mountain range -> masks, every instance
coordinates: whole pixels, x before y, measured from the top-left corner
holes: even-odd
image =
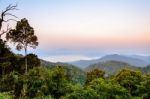
[[[61,66],[65,69],[66,73],[70,73],[68,74],[72,75],[72,80],[74,83],[79,82],[82,84],[84,83],[84,79],[86,79],[86,72],[90,71],[94,69],[100,69],[104,71],[105,71],[106,76],[112,75],[118,73],[120,70],[125,69],[136,70],[140,71],[145,74],[149,73],[150,71],[150,67],[148,59],[150,57],[143,56],[139,57],[141,56],[136,57],[135,55],[130,56],[126,56],[115,54],[111,55],[107,55],[99,59],[91,60],[82,60],[74,62],[77,64],[64,63],[60,62],[55,63],[43,60],[41,60],[41,66],[47,67],[48,68],[52,68],[56,66]],[[82,69],[81,67],[82,65]]]
[[[98,59],[88,60],[82,60],[71,62],[69,63],[75,65],[81,68],[85,68],[93,64],[99,63],[103,63],[109,61],[117,61],[127,63],[130,65],[137,67],[144,67],[150,64],[150,56],[146,56],[134,55],[129,55],[131,56],[127,55],[112,54],[111,55],[107,55],[102,57]]]
[[[95,60],[93,61],[98,63],[96,63],[91,64],[90,65],[84,68],[79,68],[79,65],[78,67],[75,65],[74,65],[67,63],[63,63],[59,62],[55,63],[43,60],[41,60],[41,66],[43,66],[47,68],[53,68],[57,66],[62,66],[65,70],[67,74],[68,72],[70,76],[71,74],[71,78],[74,83],[79,82],[82,84],[83,84],[85,79],[86,79],[86,72],[90,71],[94,69],[99,69],[105,71],[105,75],[107,76],[116,74],[117,73],[121,70],[124,69],[128,69],[133,70],[140,71],[145,74],[149,73],[150,71],[150,65],[143,67],[139,67],[132,65],[131,65],[128,63],[119,61],[109,60],[101,62],[99,62]],[[102,58],[100,59],[106,59],[104,58],[106,57]],[[91,62],[92,63],[92,59],[89,63]],[[85,60],[84,62],[86,62]]]

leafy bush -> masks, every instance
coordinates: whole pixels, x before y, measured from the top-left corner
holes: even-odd
[[[0,99],[13,99],[13,96],[7,93],[0,93]]]

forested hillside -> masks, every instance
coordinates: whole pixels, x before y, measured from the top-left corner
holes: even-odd
[[[94,64],[91,65],[86,68],[85,70],[88,71],[95,69],[100,69],[106,72],[108,76],[109,75],[116,74],[118,72],[123,69],[139,70],[140,70],[140,68],[133,66],[132,66],[127,63],[116,61],[105,61],[107,62],[102,62]]]
[[[137,70],[143,72],[141,73],[146,74],[150,72],[150,66],[142,67],[138,67],[130,65],[128,63],[117,61],[107,61],[105,62],[101,62],[94,64],[92,64],[86,68],[85,67],[85,71],[90,71],[94,69],[100,69],[106,72],[106,75],[113,75],[119,72],[120,70],[125,69]]]
[[[66,63],[60,63],[62,62],[55,63],[42,60],[41,61],[41,66],[44,67],[51,69],[56,67],[57,66],[62,66],[62,67],[65,71],[65,72],[69,77],[72,83],[79,83],[83,85],[85,82],[86,76],[86,72],[83,70],[73,65]]]

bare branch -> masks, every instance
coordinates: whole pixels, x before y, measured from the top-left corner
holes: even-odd
[[[14,5],[11,4],[7,6],[4,12],[5,13],[12,10],[19,10],[17,9],[17,5],[18,4]]]
[[[7,19],[9,20],[4,20],[4,22],[12,21],[16,21],[17,23],[17,20],[13,19]]]
[[[8,15],[12,16],[16,18],[18,18],[18,17],[10,13],[5,13],[5,16]]]
[[[4,32],[4,29],[1,34],[0,32],[0,37],[6,33],[10,31],[8,30],[11,30],[11,28],[9,28],[9,24],[8,23],[7,28]]]
[[[11,5],[8,5],[4,11],[3,10],[1,14],[0,17],[1,15],[0,20],[0,31],[2,28],[2,24],[3,22],[7,22],[11,20],[16,21],[15,19],[11,19],[5,20],[4,17],[9,16],[16,18],[18,17],[10,13],[9,12],[13,10],[19,10],[17,8],[17,4],[15,5],[9,4]]]

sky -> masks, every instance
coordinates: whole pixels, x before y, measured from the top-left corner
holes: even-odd
[[[60,61],[64,62],[69,61],[73,61],[83,59],[89,60],[88,59],[98,58],[107,54],[116,54],[135,55],[133,54],[142,55],[150,55],[150,0],[0,0],[1,5],[0,9],[4,9],[7,5],[11,3],[13,4],[17,3],[19,10],[11,12],[17,16],[18,16],[18,20],[24,17],[28,19],[31,26],[35,28],[35,33],[38,37],[39,41],[39,46],[35,50],[29,49],[29,53],[31,52],[37,54],[41,58],[54,62]],[[12,23],[12,27],[15,26],[15,23]],[[17,53],[23,53],[17,51],[13,49]]]

